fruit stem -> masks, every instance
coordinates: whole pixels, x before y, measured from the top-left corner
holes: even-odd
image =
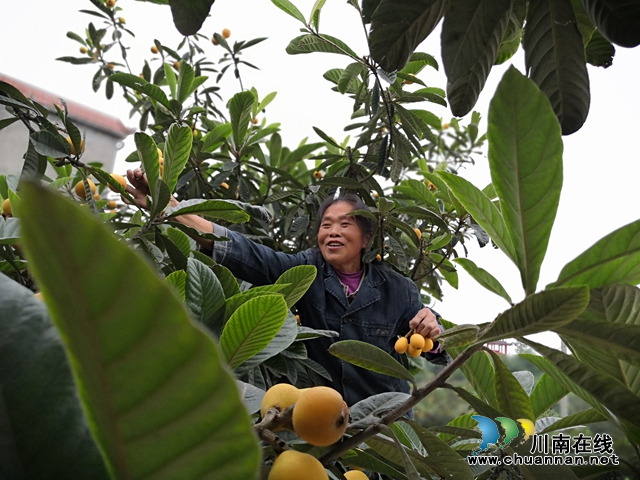
[[[415,333],[415,329],[411,329],[404,337],[408,339]]]
[[[261,440],[271,445],[278,454],[290,449],[289,445],[272,431],[276,429],[283,429],[293,430],[292,421],[292,416],[294,404],[281,411],[276,407],[269,409],[262,420],[258,423],[254,425],[256,432]]]

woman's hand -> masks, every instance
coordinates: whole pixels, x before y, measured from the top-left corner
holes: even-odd
[[[127,178],[130,185],[126,185],[126,190],[134,199],[137,204],[142,208],[148,209],[146,196],[150,195],[149,185],[146,176],[141,169],[137,168],[133,170],[127,170]],[[129,203],[123,196],[122,199],[125,203]]]
[[[409,323],[410,329],[414,329],[416,333],[418,333],[425,337],[431,338],[433,340],[441,331],[435,315],[430,309],[425,307],[419,311]]]

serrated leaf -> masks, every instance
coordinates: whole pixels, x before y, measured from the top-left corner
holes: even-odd
[[[402,392],[386,392],[374,395],[360,401],[350,407],[350,414],[351,422],[348,428],[365,428],[386,414],[390,412],[410,398],[410,395]]]
[[[165,93],[157,86],[146,81],[138,76],[121,72],[119,72],[109,76],[110,80],[138,91],[147,95],[171,111],[171,105]]]
[[[342,94],[346,93],[348,89],[354,80],[360,75],[364,68],[361,63],[355,62],[348,65],[344,70],[338,82],[338,91]]]
[[[69,143],[63,141],[63,137],[54,134],[45,130],[41,130],[31,134],[29,138],[31,143],[38,154],[55,158],[62,158],[67,156],[71,153]]]
[[[179,299],[184,302],[186,297],[186,287],[187,273],[183,270],[178,270],[173,272],[165,277],[164,282],[171,285]]]
[[[483,88],[490,71],[496,60],[500,46],[506,30],[512,7],[512,0],[452,0],[444,20],[442,30],[442,59],[447,78],[447,95],[452,112],[456,116],[464,116],[472,110]]]
[[[166,212],[167,218],[171,218],[185,214],[197,214],[213,220],[223,220],[234,223],[242,223],[249,220],[250,216],[237,205],[229,201],[221,200],[213,200],[191,199],[180,202],[177,206],[168,208]]]
[[[285,284],[289,284],[289,286],[280,291],[284,296],[288,309],[295,305],[300,298],[304,295],[315,279],[317,275],[317,268],[312,265],[298,265],[284,272],[275,282],[276,285]]]
[[[174,191],[179,177],[188,161],[192,146],[193,138],[193,134],[191,128],[187,126],[180,126],[177,124],[172,124],[169,130],[164,148],[164,170],[162,176],[163,180],[168,186],[171,193]]]
[[[548,360],[563,374],[573,382],[587,392],[620,419],[625,421],[635,428],[640,427],[640,403],[637,396],[617,380],[586,365],[575,358],[562,352],[549,348],[526,339],[525,343],[540,353]]]
[[[254,94],[249,91],[246,91],[235,94],[231,99],[229,103],[230,121],[232,129],[232,135],[236,149],[238,149],[244,144],[248,131],[248,125],[252,118],[252,110],[255,100]]]
[[[495,277],[485,270],[477,266],[473,261],[466,258],[459,257],[453,260],[456,263],[463,267],[464,270],[482,286],[492,292],[504,298],[507,302],[512,303],[512,300],[506,291]]]
[[[203,137],[202,142],[203,142],[202,151],[210,153],[222,144],[227,137],[232,133],[232,127],[229,123],[225,123],[217,126]]]
[[[212,270],[217,277],[223,289],[225,298],[227,299],[241,292],[237,281],[229,269],[221,265],[212,265]]]
[[[570,392],[561,384],[545,373],[543,375],[535,386],[530,397],[533,410],[535,417],[537,418],[552,407]]]
[[[177,81],[176,99],[181,103],[183,103],[195,89],[194,87],[195,73],[194,69],[186,62],[183,59],[180,63],[179,73]]]
[[[280,330],[287,316],[287,306],[281,295],[267,295],[251,299],[239,307],[227,322],[220,338],[220,344],[229,364],[230,368],[234,369],[266,347]]]
[[[189,257],[191,250],[191,244],[189,238],[186,234],[179,230],[173,227],[169,227],[165,232],[169,239],[178,247],[180,251],[185,257]]]
[[[464,325],[458,325],[442,332],[435,338],[442,346],[442,348],[459,347],[467,345],[476,339],[480,328],[476,325]]]
[[[536,0],[529,3],[523,38],[523,45],[525,53],[525,66],[529,76],[546,96],[549,100],[562,128],[562,135],[569,135],[580,129],[587,117],[590,104],[589,81],[582,37],[576,25],[576,21],[571,0]]]
[[[273,4],[294,18],[295,18],[301,22],[306,25],[306,22],[304,17],[297,7],[292,3],[288,0],[271,0]]]
[[[487,135],[490,143],[489,160],[493,185],[500,199],[501,212],[514,245],[517,265],[520,271],[523,286],[528,295],[536,290],[541,264],[544,258],[557,209],[562,185],[562,156],[563,146],[557,121],[547,100],[530,80],[511,67],[504,76],[491,102]],[[478,221],[481,226],[492,236],[482,223]]]
[[[89,213],[58,194],[32,184],[24,184],[20,190],[23,201],[21,212],[24,248],[55,324],[62,334],[78,388],[90,426],[110,471],[121,478],[140,478],[151,474],[188,479],[201,478],[203,473],[222,478],[252,475],[257,467],[260,455],[250,421],[241,403],[234,380],[221,363],[217,346],[207,334],[191,322],[183,305],[142,258],[112,236],[104,225]],[[205,470],[191,462],[192,455],[208,459]],[[226,435],[233,435],[234,443],[225,442]]]
[[[342,41],[329,35],[323,34],[319,37],[311,34],[307,34],[296,37],[292,40],[286,48],[286,52],[291,55],[313,53],[311,52],[332,53],[345,55],[355,59],[358,58],[357,54],[347,45]]]
[[[288,286],[286,285],[263,285],[265,286],[254,287],[239,293],[227,299],[225,309],[225,323],[239,307],[251,299],[256,298],[260,296],[278,294]]]
[[[483,194],[479,189],[463,178],[452,174],[440,171],[438,174],[445,182],[451,191],[479,225],[488,233],[496,244],[513,262],[517,264],[516,253],[511,237],[501,213],[486,195]]]
[[[592,408],[590,409],[584,410],[560,419],[543,429],[543,430],[538,433],[541,434],[557,431],[564,429],[605,421],[608,419],[596,410]]]
[[[495,352],[490,352],[493,360],[495,375],[495,385],[496,397],[499,410],[508,417],[514,419],[525,418],[534,421],[535,417],[529,397],[522,386]]]
[[[585,309],[589,302],[589,290],[585,287],[564,287],[545,291],[530,295],[510,309],[499,315],[490,328],[479,338],[478,342],[486,343],[497,340],[528,335],[558,328],[568,323],[575,318]]]
[[[415,385],[415,380],[412,374],[403,366],[389,354],[383,350],[368,343],[355,340],[344,340],[332,344],[329,348],[329,353],[341,359],[359,367],[385,375],[391,376],[405,380]]]
[[[209,326],[217,325],[221,323],[223,319],[225,304],[224,292],[220,283],[209,267],[194,258],[187,258],[187,278],[185,290],[185,301],[196,321],[201,322]]]
[[[635,221],[605,236],[565,266],[560,273],[555,285],[559,286],[578,285],[587,285],[592,288],[619,283],[640,284],[640,221]]]

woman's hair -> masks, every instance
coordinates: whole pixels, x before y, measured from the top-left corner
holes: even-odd
[[[332,195],[327,198],[321,205],[317,213],[317,219],[315,231],[317,237],[323,217],[327,209],[335,203],[344,202],[351,204],[354,210],[363,210],[370,211],[369,207],[357,195],[348,193],[349,194],[343,194],[336,197]],[[374,233],[374,223],[372,219],[359,215],[355,215],[355,219],[363,235],[372,234]]]

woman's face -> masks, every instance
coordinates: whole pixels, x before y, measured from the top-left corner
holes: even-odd
[[[351,204],[346,202],[337,202],[330,206],[325,212],[321,221],[318,233],[318,246],[325,260],[337,270],[348,273],[353,273],[360,270],[361,258],[361,252],[366,246],[370,238],[370,234],[365,237],[362,232],[354,216],[347,215],[353,208]]]

